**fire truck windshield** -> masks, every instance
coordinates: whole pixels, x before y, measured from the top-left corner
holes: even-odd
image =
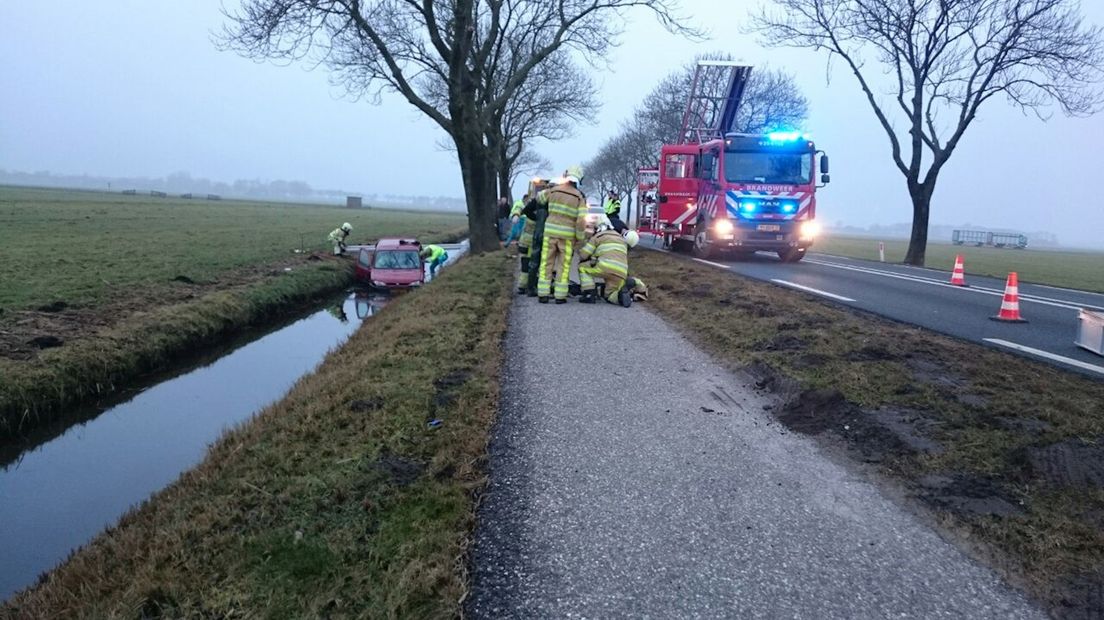
[[[725,178],[730,183],[794,184],[808,184],[811,180],[813,155],[809,152],[800,153],[772,152],[726,151],[724,155]]]

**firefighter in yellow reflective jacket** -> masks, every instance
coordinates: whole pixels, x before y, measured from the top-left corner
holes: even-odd
[[[333,245],[333,255],[342,255],[346,248],[346,239],[353,229],[350,223],[346,222],[330,233],[328,237]]]
[[[603,224],[600,229],[579,252],[580,261],[579,272],[582,295],[580,301],[593,304],[597,299],[595,277],[601,277],[604,282],[603,295],[607,301],[629,307],[632,302],[632,292],[624,286],[628,277],[628,249],[635,246],[639,238],[635,231],[626,231],[624,236]]]
[[[448,260],[448,254],[444,249],[436,245],[426,245],[421,252],[421,257],[428,262],[430,270],[430,278],[434,277],[436,270]]]
[[[581,243],[585,238],[587,206],[585,196],[578,187],[583,177],[583,169],[578,165],[568,168],[563,182],[540,192],[536,199],[537,203],[547,207],[547,217],[544,224],[538,282],[538,295],[540,303],[547,303],[553,293],[557,304],[566,303],[568,295],[568,281],[573,251],[577,243]]]

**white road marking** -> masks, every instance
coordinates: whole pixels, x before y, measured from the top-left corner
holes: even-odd
[[[817,289],[781,279],[771,279],[772,282],[785,286],[794,288],[811,293],[846,302],[855,302],[856,300]]]
[[[1000,339],[992,338],[984,338],[983,340],[987,342],[1030,354],[1069,365],[1086,370],[1104,375],[1104,366],[1100,366],[1084,362],[1071,358],[1026,346]]]
[[[697,258],[693,258],[694,261],[709,265],[723,269],[730,269],[730,266],[725,264],[719,263]]]
[[[902,274],[865,267],[838,264],[827,261],[806,259],[806,262],[846,270],[915,282],[967,291],[995,296],[1003,296],[1004,291],[980,286],[959,287],[945,282],[924,277]],[[1104,310],[1104,307],[1094,306],[1090,304],[1079,304],[1065,300],[1020,293],[1020,301],[1025,301],[1045,305],[1075,310],[1086,308]]]

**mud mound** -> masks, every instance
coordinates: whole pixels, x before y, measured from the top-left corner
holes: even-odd
[[[184,275],[178,275],[171,279],[171,281],[187,284],[195,284],[195,281],[189,277]]]
[[[905,456],[920,452],[937,453],[944,448],[929,435],[936,422],[922,413],[909,410],[889,409],[868,412],[849,402],[839,391],[832,389],[805,390],[788,401],[778,414],[778,419],[792,431],[812,435],[829,432],[845,441],[849,449],[865,462],[877,463],[889,458]]]
[[[787,427],[796,432],[814,435],[835,428],[840,428],[846,425],[858,410],[849,404],[838,390],[830,389],[805,390],[796,398],[787,403],[779,414],[779,418]]]
[[[425,468],[425,464],[420,462],[390,454],[385,452],[372,464],[372,468],[377,472],[385,476],[392,482],[401,487],[410,486],[421,474]]]
[[[1055,485],[1104,489],[1104,443],[1089,443],[1076,439],[1070,439],[1041,447],[1027,448],[1023,462],[1027,474]]]
[[[30,340],[28,344],[40,349],[54,348],[62,346],[64,344],[63,340],[55,336],[46,335],[36,337]]]
[[[899,359],[899,355],[889,350],[888,348],[876,345],[867,345],[858,349],[850,351],[846,356],[847,361],[885,361]]]
[[[466,383],[471,376],[471,371],[467,369],[460,369],[451,372],[436,379],[433,383],[435,391],[433,402],[435,408],[444,408],[449,406],[456,401],[457,396],[456,392]]]
[[[38,307],[37,310],[41,312],[53,313],[60,312],[68,308],[68,304],[63,301],[53,301],[55,302]]]
[[[383,399],[378,397],[373,398],[353,400],[349,404],[349,410],[360,413],[378,410],[383,404]]]
[[[784,333],[779,333],[768,339],[757,344],[756,350],[763,351],[793,351],[806,349],[809,345],[806,341],[792,334]]]
[[[1014,516],[1024,513],[1019,500],[992,480],[967,474],[958,473],[947,476],[927,476],[921,479],[920,483],[924,489],[919,496],[930,504],[957,514],[991,516]]]

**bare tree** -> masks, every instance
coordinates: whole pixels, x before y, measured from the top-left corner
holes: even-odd
[[[1099,88],[1104,60],[1101,28],[1083,25],[1077,0],[774,0],[777,9],[766,8],[755,16],[753,26],[767,45],[822,49],[843,62],[854,75],[890,142],[893,161],[905,177],[914,212],[906,264],[924,265],[931,201],[939,175],[984,103],[1000,95],[1022,109],[1042,116],[1045,109],[1056,104],[1067,115],[1085,115],[1095,112],[1102,100]],[[889,75],[885,88],[890,100],[881,101],[877,72]],[[879,63],[872,68],[866,65],[868,55]]]
[[[448,133],[455,146],[466,195],[472,248],[480,252],[498,247],[495,231],[496,157],[484,131],[526,84],[533,70],[560,49],[572,49],[599,59],[620,33],[624,12],[635,7],[650,10],[666,27],[684,31],[673,12],[678,0],[484,0],[242,0],[240,9],[227,13],[228,22],[219,44],[252,58],[288,61],[311,60],[330,69],[333,81],[352,95],[379,98],[382,92],[398,93]],[[523,42],[523,59],[511,72],[499,73],[493,70],[508,49],[507,42]],[[447,106],[434,105],[434,96],[443,92]]]
[[[544,161],[533,151],[532,141],[538,139],[556,141],[572,136],[578,124],[593,122],[598,110],[596,86],[584,70],[571,60],[567,50],[560,50],[534,69],[526,83],[498,114],[494,115],[486,133],[488,145],[496,152],[499,194],[512,198],[511,191],[512,184],[518,173],[519,162],[528,171],[537,172],[536,164]],[[524,45],[515,45],[496,73],[508,74],[516,70],[516,66],[524,60]],[[571,84],[571,88],[564,88],[564,84]]]

